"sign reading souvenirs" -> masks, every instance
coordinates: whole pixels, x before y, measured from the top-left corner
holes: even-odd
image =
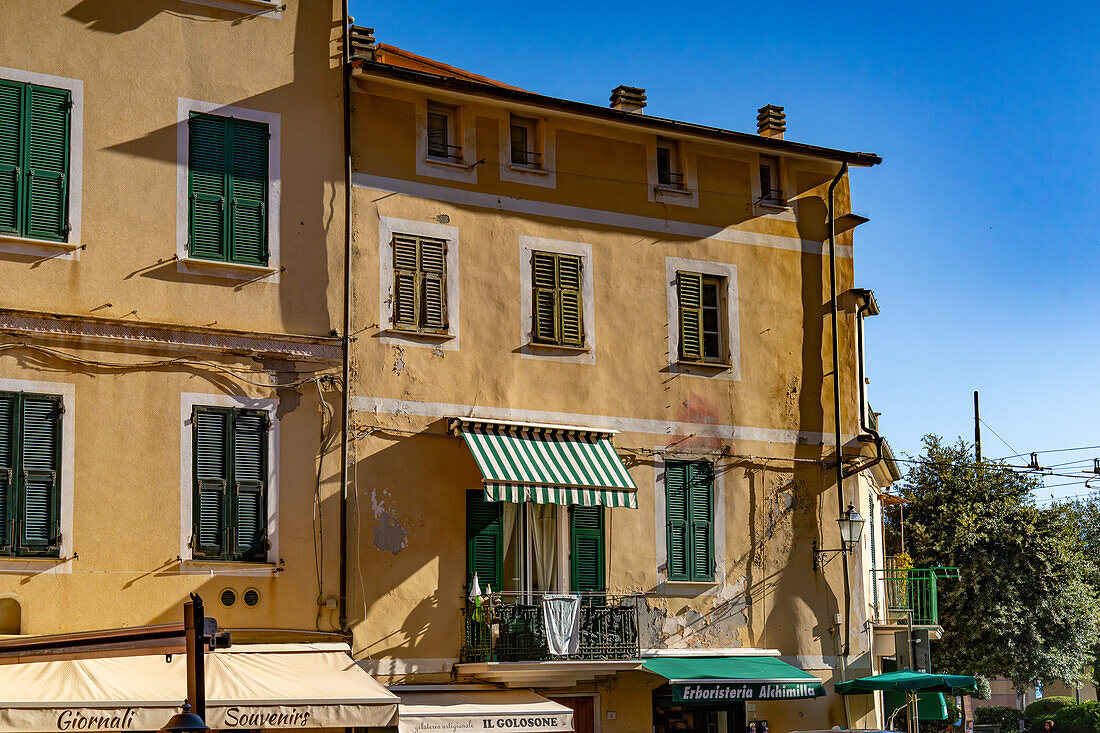
[[[0,708],[0,730],[16,730],[31,733],[90,733],[97,732],[120,733],[157,730],[179,709],[174,706],[133,706],[116,707],[30,708]],[[207,722],[214,729],[302,729],[347,727],[359,720],[366,720],[364,706],[354,705],[337,706],[289,705],[254,706],[232,705],[213,705],[207,707]],[[542,731],[571,730],[567,728],[538,726],[532,722],[523,726],[523,730]]]
[[[822,684],[815,682],[788,682],[784,683],[770,682],[723,682],[721,683],[692,683],[671,685],[673,701],[679,703],[764,700],[811,699],[827,694]]]

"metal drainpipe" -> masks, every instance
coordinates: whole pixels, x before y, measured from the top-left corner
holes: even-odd
[[[345,189],[344,296],[342,372],[343,393],[341,422],[342,426],[340,481],[341,498],[340,503],[339,594],[339,630],[347,634],[347,564],[348,536],[347,530],[348,512],[348,466],[350,419],[350,364],[352,291],[351,287],[352,251],[352,168],[350,22],[348,0],[342,0],[343,41],[342,58],[343,90],[343,127],[345,160],[344,181]]]
[[[829,248],[833,361],[834,409],[835,432],[837,497],[838,503],[838,518],[842,517],[845,512],[843,483],[845,475],[842,457],[842,422],[840,392],[840,366],[839,349],[837,280],[836,275],[834,190],[848,170],[848,165],[845,161],[831,183],[828,190]],[[842,655],[845,663],[850,650],[850,619],[851,593],[848,554],[842,551],[844,578],[844,638],[842,646]]]
[[[857,315],[857,355],[860,424],[861,432],[869,435],[873,438],[876,449],[876,457],[866,463],[860,465],[851,471],[846,473],[846,476],[850,476],[879,464],[884,460],[883,444],[884,440],[878,432],[867,424],[867,405],[865,383],[864,324],[864,317],[871,309],[871,300],[870,291],[863,291],[867,293],[865,300],[858,310]]]

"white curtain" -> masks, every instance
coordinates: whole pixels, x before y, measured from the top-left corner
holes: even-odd
[[[502,560],[505,570],[503,579],[505,587],[497,589],[495,591],[516,590],[522,588],[522,550],[514,545],[523,541],[523,537],[516,537],[515,527],[519,509],[523,506],[512,503],[504,503],[502,509],[502,543],[503,547]],[[507,571],[511,567],[514,577],[508,577]],[[509,563],[509,554],[514,555]]]
[[[532,521],[531,526],[534,548],[536,590],[549,591],[554,589],[555,584],[555,563],[557,552],[557,506],[552,504],[530,504]]]

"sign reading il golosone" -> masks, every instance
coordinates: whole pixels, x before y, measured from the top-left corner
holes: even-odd
[[[441,733],[464,732],[479,733],[487,731],[494,733],[553,733],[573,731],[571,715],[537,714],[501,714],[495,715],[443,716],[401,716],[399,720],[399,733]]]
[[[809,699],[823,696],[827,693],[819,682],[811,682],[801,683],[771,683],[767,682],[755,683],[732,682],[728,683],[691,683],[671,685],[673,701],[679,703],[700,703],[730,701],[765,700]]]

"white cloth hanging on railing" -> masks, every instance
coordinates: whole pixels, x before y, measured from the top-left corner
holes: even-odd
[[[580,597],[572,595],[548,595],[543,596],[542,604],[545,632],[549,653],[554,656],[566,656],[578,654],[580,641],[579,636]]]

